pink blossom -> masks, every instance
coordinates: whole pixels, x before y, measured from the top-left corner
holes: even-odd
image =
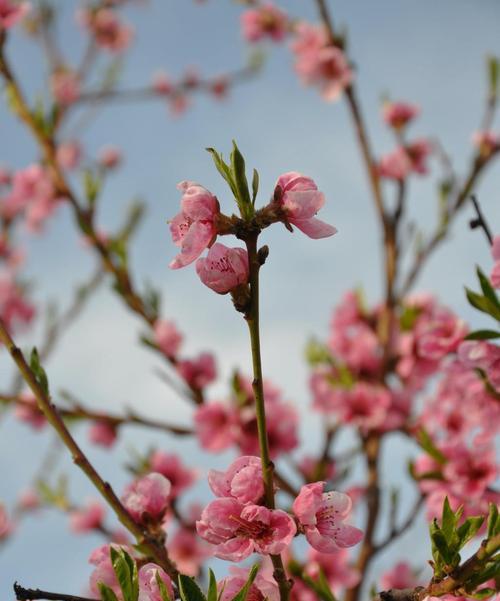
[[[172,321],[162,320],[156,320],[154,327],[154,341],[162,353],[169,358],[174,358],[179,351],[183,338],[182,334],[178,330]]]
[[[410,173],[412,169],[412,162],[404,147],[398,147],[390,153],[383,156],[380,160],[378,166],[378,171],[381,177],[398,181],[403,181]]]
[[[191,359],[186,359],[179,361],[176,367],[180,376],[184,379],[189,386],[195,389],[201,390],[207,386],[215,380],[217,376],[215,359],[211,353],[201,353],[197,358]]]
[[[494,132],[490,131],[478,131],[473,134],[472,139],[474,145],[479,151],[482,156],[486,158],[490,156],[494,152],[500,148],[500,136]]]
[[[443,468],[443,475],[450,484],[456,495],[460,495],[466,497],[481,497],[484,493],[487,487],[495,482],[497,475],[497,469],[495,459],[495,450],[493,445],[476,445],[472,448],[468,448],[464,443],[460,443],[446,448],[446,453],[448,460]]]
[[[326,30],[322,27],[315,27],[302,21],[296,28],[296,39],[292,45],[292,49],[295,55],[295,69],[303,83],[307,85],[314,85],[320,88],[323,98],[328,101],[337,100],[341,94],[350,84],[353,78],[352,71],[342,50],[330,44]]]
[[[120,149],[111,145],[103,147],[99,152],[98,159],[99,164],[106,169],[111,170],[116,168],[122,163],[123,157]]]
[[[210,488],[217,497],[227,497],[237,499],[241,504],[257,503],[261,500],[264,494],[264,485],[262,477],[262,463],[260,458],[255,456],[242,456],[235,460],[230,466],[226,472],[214,470],[209,470],[208,480]]]
[[[121,21],[116,12],[106,8],[99,8],[96,10],[83,10],[78,15],[78,20],[94,37],[97,44],[102,48],[114,53],[121,53],[128,47],[133,37],[133,29]]]
[[[338,549],[352,546],[358,543],[363,537],[362,531],[350,525],[343,523],[351,511],[352,501],[348,495],[335,491],[323,493],[325,482],[318,482],[302,486],[301,490],[293,504],[293,511],[297,517],[308,541],[313,548],[323,553],[335,553]]]
[[[110,555],[110,551],[111,545],[118,550],[119,546],[114,544],[112,545],[106,544],[99,547],[92,552],[89,558],[89,563],[96,566],[90,576],[89,582],[91,592],[95,597],[99,598],[100,594],[98,584],[102,583],[111,588],[120,600],[122,599],[121,590],[114,571]]]
[[[212,402],[201,405],[196,411],[194,417],[195,431],[200,445],[205,449],[214,452],[218,452],[228,448],[235,442],[237,430],[237,414],[236,410],[219,402]]]
[[[287,172],[279,177],[276,184],[275,198],[277,197],[280,204],[286,215],[287,221],[294,225],[310,237],[316,239],[330,236],[336,233],[336,228],[316,218],[316,214],[324,204],[325,200],[323,193],[319,191],[315,183],[312,179],[297,172]]]
[[[494,288],[499,289],[500,287],[500,235],[494,236],[491,252],[493,258],[495,262],[494,266],[491,272],[490,279],[491,283]]]
[[[416,577],[414,572],[408,562],[400,561],[391,569],[383,573],[380,580],[380,586],[381,590],[386,591],[393,589],[400,589],[413,588],[419,585],[419,581]]]
[[[213,554],[210,546],[206,542],[201,540],[191,529],[184,528],[180,528],[174,535],[168,538],[168,550],[170,558],[175,562],[180,572],[189,576],[195,577],[199,574],[202,562]]]
[[[35,314],[35,308],[24,297],[24,292],[15,281],[12,273],[6,272],[0,272],[0,317],[10,331],[17,324],[28,324],[33,318]]]
[[[402,102],[387,102],[383,104],[382,113],[384,122],[388,125],[398,130],[404,127],[414,119],[420,112],[419,107],[413,104]]]
[[[14,529],[14,523],[11,521],[3,504],[0,501],[0,542],[4,540],[11,535]]]
[[[249,272],[248,255],[246,250],[242,248],[229,248],[219,243],[215,243],[209,250],[207,257],[198,259],[196,263],[196,270],[202,282],[211,289],[220,294],[226,294],[238,286],[248,282]]]
[[[227,76],[222,75],[217,77],[211,82],[210,86],[210,90],[213,95],[216,99],[221,100],[227,96],[230,83],[230,81]]]
[[[24,169],[16,171],[12,179],[12,187],[9,195],[4,198],[1,208],[2,214],[6,218],[10,219],[22,212],[29,210],[31,206],[36,206],[46,207],[46,216],[50,215],[53,211],[55,207],[54,195],[55,195],[52,181],[48,172],[40,164],[33,164]]]
[[[272,576],[264,572],[261,568],[250,588],[247,597],[247,601],[279,601],[280,597],[278,585]],[[247,582],[250,569],[246,568],[238,568],[234,566],[230,568],[230,575],[218,583],[218,589],[220,596],[219,601],[230,601],[234,598]]]
[[[170,482],[162,475],[158,473],[151,473],[132,482],[125,490],[122,500],[123,504],[132,516],[137,522],[141,522],[148,518],[158,521],[163,517],[168,506],[171,490]]]
[[[217,234],[215,219],[219,211],[219,205],[217,199],[205,188],[193,182],[183,181],[176,187],[184,193],[181,200],[181,212],[174,217],[170,224],[170,230],[174,244],[180,247],[181,251],[170,264],[171,269],[181,268],[193,262],[210,244]]]
[[[20,402],[16,404],[14,412],[15,417],[21,421],[31,426],[35,430],[41,430],[46,424],[46,418],[38,406],[36,398],[30,393],[26,393],[21,395],[20,396]]]
[[[59,69],[51,76],[51,88],[53,96],[57,103],[64,106],[68,106],[74,103],[80,97],[80,83],[78,75],[73,71],[66,69]]]
[[[153,563],[147,563],[140,568],[138,573],[139,589],[139,594],[138,601],[162,601],[162,597],[157,580],[158,576],[164,584],[171,599],[175,598],[173,587],[171,579],[162,568]]]
[[[203,510],[201,518],[196,524],[198,534],[207,541],[215,545],[215,556],[221,559],[238,562],[246,558],[254,551],[263,554],[279,554],[291,543],[296,532],[296,526],[294,520],[285,512],[281,510],[271,510],[263,506],[251,505],[243,505],[232,498],[220,498],[213,501]]]
[[[93,422],[88,431],[89,440],[93,443],[106,448],[112,447],[116,440],[117,434],[116,426],[106,420],[98,420]]]
[[[417,340],[417,346],[418,352],[423,358],[434,360],[439,360],[449,353],[455,352],[465,336],[468,332],[468,328],[463,320],[459,319],[447,309],[437,309],[431,319],[421,328]]]
[[[287,31],[288,23],[287,15],[277,7],[270,3],[266,3],[251,9],[246,10],[241,17],[242,34],[245,39],[250,42],[256,42],[266,37],[271,39],[276,42],[282,41],[285,37]]]
[[[29,2],[17,2],[15,3],[10,0],[0,0],[0,31],[8,29],[12,27],[22,19],[27,13],[30,10],[31,6]]]
[[[159,450],[155,450],[149,458],[149,469],[164,476],[170,483],[171,487],[170,498],[174,499],[191,486],[194,482],[196,478],[195,471],[185,467],[177,455],[165,453]]]
[[[70,513],[70,527],[73,532],[80,533],[89,532],[93,530],[98,530],[102,527],[105,514],[105,508],[99,501],[89,501],[86,506],[72,511]]]
[[[190,106],[191,102],[189,98],[186,94],[176,91],[176,93],[172,95],[170,100],[169,105],[170,114],[174,117],[178,117],[185,113]]]
[[[31,511],[36,509],[40,507],[41,502],[38,493],[34,490],[29,488],[25,490],[19,495],[18,502],[18,506],[24,511]]]
[[[152,82],[152,89],[158,94],[164,96],[168,96],[173,92],[174,88],[173,84],[165,72],[159,71],[154,74]]]
[[[375,429],[383,426],[386,416],[391,404],[391,397],[387,389],[378,386],[363,382],[357,382],[352,389],[347,390],[343,398],[344,402],[338,409],[340,420],[344,423],[351,423],[365,430]]]
[[[313,408],[323,413],[328,413],[336,411],[344,402],[345,388],[335,384],[331,369],[325,368],[317,368],[310,376],[309,384],[313,397]]]
[[[308,560],[305,569],[306,573],[316,579],[319,575],[321,570],[325,576],[327,581],[333,592],[337,594],[343,589],[347,589],[356,585],[360,579],[360,573],[349,564],[349,552],[344,548],[339,548],[333,553],[321,553],[313,548],[309,550]]]
[[[78,167],[82,156],[82,151],[81,147],[77,141],[68,141],[58,144],[56,152],[57,163],[64,169],[69,170],[73,170]]]

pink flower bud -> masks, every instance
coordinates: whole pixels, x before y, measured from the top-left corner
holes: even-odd
[[[157,521],[162,519],[168,506],[171,488],[170,482],[162,475],[158,473],[151,473],[136,480],[127,487],[122,498],[123,503],[131,515],[137,522],[141,522],[148,518]]]
[[[398,130],[404,127],[416,117],[417,117],[420,111],[419,107],[413,104],[402,102],[386,102],[383,106],[382,113],[385,123],[397,130]]]
[[[262,498],[264,494],[264,485],[262,477],[262,463],[260,458],[255,456],[242,456],[235,460],[231,465],[226,472],[214,470],[210,470],[208,476],[209,485],[214,494],[219,497],[225,497],[234,498],[243,504],[254,503],[258,503]]]
[[[82,533],[89,532],[93,530],[97,530],[102,527],[103,520],[105,515],[105,510],[102,504],[97,501],[90,501],[86,506],[70,512],[70,527],[73,532],[78,533]]]
[[[266,37],[276,42],[282,41],[286,35],[288,24],[288,19],[286,14],[277,7],[270,3],[266,3],[246,11],[241,15],[242,36],[249,42],[256,42]]]
[[[154,326],[154,340],[157,345],[163,354],[168,357],[173,358],[178,354],[183,338],[182,334],[177,329],[173,322],[165,320],[157,320]]]
[[[139,594],[138,601],[162,601],[162,597],[158,585],[157,578],[159,577],[165,586],[171,599],[175,598],[172,582],[170,578],[162,568],[153,563],[148,563],[141,567],[138,573],[139,587]]]
[[[209,353],[201,353],[197,358],[189,360],[188,359],[177,362],[177,369],[180,375],[191,388],[202,389],[214,381],[217,377],[216,364],[213,355]]]
[[[110,448],[115,443],[117,436],[116,427],[108,421],[95,421],[90,427],[88,433],[89,440],[93,443],[106,448]]]
[[[220,294],[226,294],[238,286],[248,282],[249,272],[248,255],[246,250],[242,248],[229,248],[224,245],[216,242],[210,249],[206,258],[199,258],[196,264],[196,270],[202,282],[211,289]]]
[[[98,156],[98,161],[101,166],[109,170],[115,169],[121,164],[122,160],[122,153],[117,147],[111,146],[106,146],[101,149]]]

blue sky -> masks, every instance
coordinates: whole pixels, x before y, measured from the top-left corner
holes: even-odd
[[[325,338],[331,309],[347,288],[363,284],[371,301],[378,301],[382,281],[378,230],[365,176],[345,105],[323,103],[314,90],[302,88],[292,70],[292,57],[286,46],[270,46],[264,70],[255,80],[235,88],[223,103],[199,96],[186,116],[173,120],[162,102],[132,105],[116,104],[102,111],[82,137],[88,154],[94,154],[103,144],[112,143],[124,148],[125,166],[107,182],[100,218],[105,229],[117,226],[130,199],[139,195],[148,202],[148,214],[136,240],[132,262],[138,284],[150,279],[164,291],[164,315],[173,316],[186,336],[186,353],[214,349],[222,376],[212,395],[224,395],[226,379],[233,367],[250,370],[247,333],[240,316],[231,310],[230,301],[201,286],[192,268],[171,272],[167,266],[175,251],[169,239],[165,220],[177,212],[179,195],[174,185],[182,179],[195,179],[216,193],[227,212],[233,210],[226,189],[204,148],[212,145],[227,154],[235,137],[250,166],[258,168],[261,179],[261,201],[265,203],[279,174],[295,169],[313,177],[328,199],[321,216],[338,227],[338,236],[317,242],[275,226],[262,236],[272,251],[262,275],[263,356],[265,373],[305,412],[308,406],[307,371],[302,359],[304,344],[311,335]],[[479,124],[485,93],[485,55],[500,54],[500,6],[496,0],[443,0],[352,2],[330,2],[336,24],[347,27],[350,53],[356,63],[359,91],[376,152],[391,151],[392,140],[379,119],[382,95],[418,102],[423,114],[411,131],[417,136],[436,134],[449,152],[459,173],[463,173],[471,154],[470,136]],[[83,318],[66,334],[47,366],[53,389],[69,388],[92,406],[117,410],[130,401],[146,413],[188,421],[191,409],[173,398],[152,373],[158,361],[136,343],[142,328],[105,286],[90,302]],[[143,7],[133,6],[124,11],[136,29],[136,42],[127,62],[122,81],[124,88],[145,85],[159,67],[175,76],[191,65],[199,66],[202,74],[213,75],[240,67],[249,52],[240,39],[238,21],[242,8],[226,0],[208,0],[202,7],[187,0],[153,0]],[[50,512],[25,521],[13,541],[0,552],[0,598],[11,599],[10,582],[16,579],[30,586],[76,593],[82,591],[89,572],[86,562],[90,551],[101,541],[93,537],[74,538],[69,534],[65,518]],[[29,240],[28,272],[36,284],[35,296],[41,303],[54,298],[67,302],[75,285],[90,275],[94,259],[82,247],[65,208],[48,228],[48,236]],[[464,302],[463,284],[474,285],[474,264],[479,263],[488,271],[492,262],[481,234],[467,229],[468,213],[456,220],[450,241],[433,257],[418,285],[419,290],[430,290],[475,325],[485,324]],[[49,433],[34,435],[7,415],[0,425],[0,498],[11,504],[17,491],[28,483],[51,440]],[[167,450],[178,444],[170,438],[130,429],[110,456],[92,447],[88,453],[119,492],[127,480],[124,471],[117,469],[131,447],[142,450],[154,443]],[[0,107],[0,162],[20,169],[37,156],[25,131]],[[43,71],[36,46],[17,34],[8,49],[25,89],[34,94],[43,89]],[[431,177],[410,182],[409,210],[423,228],[432,228],[437,210],[436,179],[439,169],[433,162]],[[494,230],[500,225],[500,167],[495,164],[477,191]],[[76,0],[58,0],[53,3],[63,10],[62,45],[75,61],[83,43],[72,24]],[[405,462],[411,451],[395,439],[384,449],[386,482],[404,482]],[[64,457],[57,472],[69,473],[73,498],[95,496],[90,486]],[[416,562],[426,557],[426,549],[410,535],[380,561],[379,568],[409,549]],[[320,419],[308,411],[301,425],[305,448],[316,449]],[[206,460],[189,441],[178,447],[204,470],[227,463],[229,455]],[[281,6],[296,15],[316,20],[313,1],[281,1]],[[3,389],[9,381],[10,363],[0,356],[0,382]],[[207,495],[203,481],[192,495]],[[83,428],[76,435],[85,444]]]

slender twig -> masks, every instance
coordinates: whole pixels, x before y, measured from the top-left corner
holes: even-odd
[[[112,508],[120,522],[133,534],[136,539],[158,564],[162,566],[174,579],[178,575],[175,566],[168,557],[163,541],[156,538],[149,532],[136,523],[121,502],[108,482],[104,481],[83,452],[71,434],[55,406],[38,381],[34,373],[26,361],[21,351],[15,344],[1,319],[0,322],[0,340],[5,346],[23,377],[36,398],[39,407],[48,421],[57,432],[62,441],[71,453],[74,463],[82,470]]]
[[[255,409],[257,422],[259,443],[265,494],[265,505],[271,509],[275,509],[274,488],[274,465],[270,457],[269,444],[267,432],[260,341],[259,310],[259,275],[261,263],[257,247],[258,232],[248,236],[245,241],[248,253],[250,290],[250,307],[245,317],[248,325],[250,336],[254,378],[252,383],[255,399]],[[274,569],[273,575],[279,587],[280,601],[288,601],[290,596],[291,584],[286,575],[281,555],[270,555]]]
[[[90,598],[58,593],[49,592],[38,589],[26,589],[21,587],[16,581],[13,586],[17,601],[34,601],[38,600],[59,601],[98,601],[98,600]]]
[[[412,525],[417,517],[425,499],[425,495],[420,494],[411,508],[406,519],[398,526],[393,526],[387,536],[379,543],[375,545],[374,553],[378,553],[388,546],[407,531]]]
[[[487,239],[490,246],[493,245],[493,236],[490,228],[482,211],[479,203],[475,195],[473,193],[470,198],[475,210],[477,215],[476,219],[470,221],[470,225],[471,229],[480,228],[482,229]]]

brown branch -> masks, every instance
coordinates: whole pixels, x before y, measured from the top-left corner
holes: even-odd
[[[470,225],[471,229],[480,228],[482,229],[487,239],[490,246],[494,245],[493,244],[493,236],[490,228],[475,195],[473,193],[470,198],[476,212],[477,218],[470,221]]]
[[[425,495],[420,494],[410,510],[406,519],[401,523],[399,527],[393,527],[385,539],[384,539],[374,547],[374,554],[379,553],[407,531],[413,524],[425,499]]]
[[[27,363],[21,351],[15,344],[2,321],[0,319],[0,340],[5,346],[23,377],[36,398],[39,407],[48,421],[57,432],[62,441],[71,453],[74,463],[84,472],[113,510],[122,525],[130,531],[136,539],[159,565],[175,579],[177,575],[177,569],[168,556],[163,541],[155,537],[148,531],[135,522],[117,496],[108,482],[104,481],[87,458],[71,434],[48,395],[44,392],[35,375]]]
[[[59,601],[100,601],[98,600],[85,597],[49,592],[38,589],[26,589],[21,587],[16,581],[13,586],[17,601],[34,601],[38,600]]]

